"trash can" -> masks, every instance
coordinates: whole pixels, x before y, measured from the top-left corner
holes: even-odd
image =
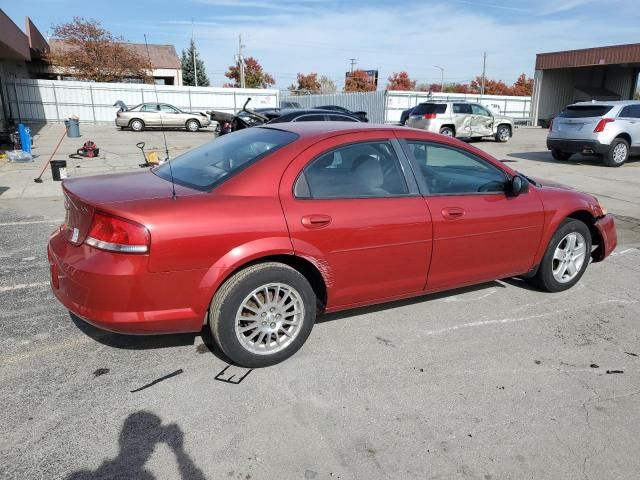
[[[66,133],[69,138],[76,138],[80,137],[79,121],[79,117],[71,117],[64,121],[66,128]]]
[[[67,178],[67,169],[66,171],[67,164],[66,160],[53,160],[50,162],[52,175],[54,181],[60,181]]]

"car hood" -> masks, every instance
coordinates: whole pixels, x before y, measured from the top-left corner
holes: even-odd
[[[540,178],[536,177],[530,177],[536,182],[537,186],[544,187],[548,187],[566,190],[570,190],[575,191],[575,189],[569,186],[550,180]]]

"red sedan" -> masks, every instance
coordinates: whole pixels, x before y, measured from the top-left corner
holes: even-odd
[[[207,322],[217,343],[232,361],[248,367],[270,366],[294,354],[308,338],[318,312],[328,312],[395,300],[513,276],[527,277],[544,291],[564,291],[578,282],[590,261],[601,261],[617,246],[614,222],[593,196],[525,177],[480,150],[457,140],[412,129],[348,123],[322,123],[308,122],[250,128],[219,138],[150,171],[66,180],[63,185],[67,211],[65,223],[50,238],[48,249],[53,293],[71,311],[91,324],[110,331],[135,334],[198,332]]]

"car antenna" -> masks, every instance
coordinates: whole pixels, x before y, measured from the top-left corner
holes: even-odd
[[[163,122],[162,114],[160,112],[160,122],[163,138],[165,150],[165,161],[168,163],[170,175],[172,190],[172,199],[176,200],[177,196],[176,195],[175,184],[168,148]],[[147,40],[146,34],[144,34],[145,46],[150,67],[152,65]],[[153,83],[156,100],[157,105],[160,106],[159,98],[156,84],[154,79]]]

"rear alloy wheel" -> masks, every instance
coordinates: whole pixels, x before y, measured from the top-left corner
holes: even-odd
[[[509,126],[505,125],[500,125],[497,130],[495,138],[496,141],[502,143],[506,143],[511,137],[511,129]]]
[[[186,129],[191,132],[196,132],[200,129],[200,125],[198,121],[193,119],[186,122]]]
[[[309,283],[301,273],[286,265],[278,263],[265,263],[249,267],[239,272],[227,280],[212,300],[209,317],[210,326],[214,339],[221,349],[235,364],[250,368],[266,367],[280,362],[291,356],[304,344],[314,325],[316,314],[316,297]]]
[[[541,289],[551,292],[559,292],[569,289],[579,281],[588,266],[592,245],[591,234],[587,225],[577,219],[566,219],[560,226],[551,239],[539,268],[532,280]]]
[[[144,126],[145,126],[143,121],[139,119],[133,119],[130,123],[129,125],[131,129],[132,130],[138,132],[144,130]]]
[[[623,165],[627,159],[629,154],[629,144],[625,139],[617,138],[611,143],[609,151],[604,157],[604,161],[605,165],[612,167],[619,167]]]
[[[453,129],[450,127],[442,127],[439,132],[441,134],[450,137],[454,137],[455,133]]]
[[[569,160],[572,155],[571,153],[564,152],[558,149],[552,149],[551,151],[552,157],[556,160],[560,161],[564,161]]]

